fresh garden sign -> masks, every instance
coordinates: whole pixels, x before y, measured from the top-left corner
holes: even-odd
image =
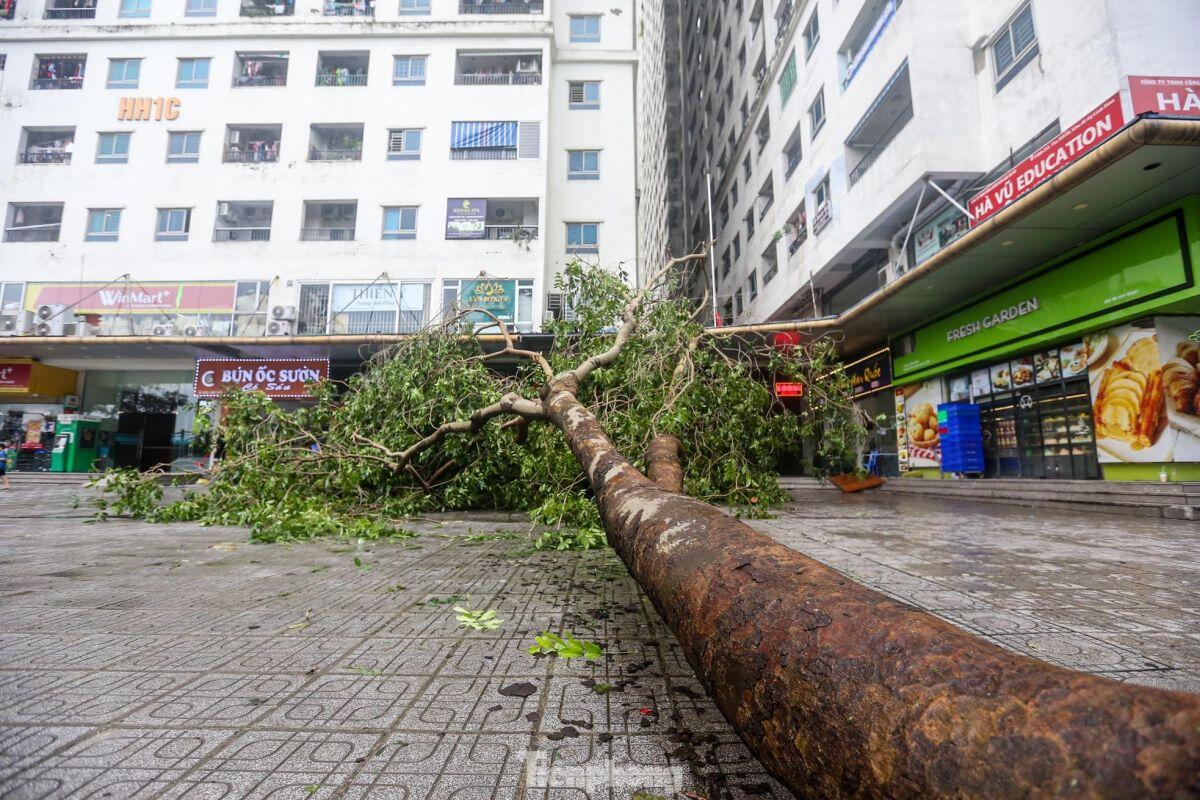
[[[948,342],[958,341],[1027,315],[1032,314],[1040,310],[1041,304],[1037,297],[1031,297],[1013,304],[996,312],[986,314],[982,317],[947,331],[946,338]]]

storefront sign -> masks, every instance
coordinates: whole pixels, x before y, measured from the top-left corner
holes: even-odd
[[[919,265],[960,237],[969,230],[969,219],[957,207],[950,206],[928,223],[915,231],[913,239],[914,243],[914,265]]]
[[[1045,145],[970,200],[968,207],[973,225],[993,215],[1078,159],[1111,136],[1124,125],[1125,119],[1118,92],[1108,99],[1078,122]]]
[[[1128,80],[1133,114],[1152,113],[1168,116],[1183,117],[1200,117],[1200,77],[1129,76]]]
[[[164,120],[171,121],[175,120],[179,117],[180,99],[176,97],[120,97],[117,117],[118,121],[160,121]]]
[[[516,311],[516,280],[477,279],[479,280],[462,281],[459,302],[463,309],[479,309],[488,312],[508,324],[514,320]],[[491,318],[485,314],[472,314],[471,321],[479,323],[491,322]]]
[[[236,388],[245,391],[263,391],[268,397],[293,399],[312,397],[309,385],[328,378],[329,372],[329,359],[197,359],[194,388],[195,396],[199,398],[219,397],[228,388]]]
[[[1179,291],[1194,288],[1194,277],[1184,255],[1183,211],[1178,209],[1133,226],[1104,245],[1087,250],[1031,278],[915,331],[912,351],[893,360],[895,378],[906,378],[967,357],[987,357],[988,350],[1136,306],[1151,309],[1162,303],[1182,300]]]
[[[148,283],[32,283],[27,285],[24,304],[26,310],[35,311],[42,305],[59,304],[71,306],[73,314],[99,314],[113,312],[140,314],[187,312],[192,313],[228,313],[233,311],[236,293],[236,283],[231,282],[175,283],[152,282]]]
[[[29,359],[0,360],[0,395],[19,395],[27,397],[34,396],[49,398],[63,397],[75,392],[77,384],[77,373],[72,370],[44,365]]]
[[[857,397],[878,391],[887,388],[891,385],[891,361],[890,350],[884,349],[846,366],[845,370],[851,382],[853,395]]]
[[[486,199],[452,198],[448,200],[446,220],[446,239],[486,239],[486,225],[487,203]]]
[[[801,397],[804,393],[804,387],[802,383],[798,382],[775,382],[774,386],[776,397]]]
[[[32,363],[0,363],[0,393],[24,393],[28,391],[32,373]]]
[[[335,314],[346,312],[396,311],[398,304],[397,287],[393,284],[386,283],[382,284],[333,284],[331,307]]]

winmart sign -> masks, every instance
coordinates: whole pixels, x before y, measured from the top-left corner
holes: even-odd
[[[1119,93],[1112,96],[1074,125],[1038,150],[970,200],[968,206],[973,226],[998,212],[1093,149],[1116,133],[1126,123]]]

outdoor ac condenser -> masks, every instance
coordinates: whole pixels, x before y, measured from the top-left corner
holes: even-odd
[[[64,335],[65,323],[65,306],[61,304],[47,304],[39,307],[35,315],[36,321],[34,328],[34,334],[41,336],[59,336]]]
[[[161,323],[153,326],[152,331],[152,336],[176,336],[176,329],[174,323]]]
[[[194,325],[185,327],[184,331],[184,335],[190,337],[197,337],[208,336],[212,333],[210,327],[206,325]]]
[[[0,336],[16,336],[28,333],[33,328],[33,313],[21,310],[17,310],[0,314]]]
[[[291,320],[276,319],[268,323],[267,332],[269,336],[289,336],[293,335],[293,324]]]
[[[283,321],[294,321],[297,316],[297,310],[295,306],[285,305],[277,305],[272,308],[271,315],[272,319]]]

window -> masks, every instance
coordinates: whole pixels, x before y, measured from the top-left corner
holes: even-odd
[[[523,126],[515,121],[455,121],[451,123],[450,156],[452,160],[501,160],[516,159],[519,154],[519,129]]]
[[[533,289],[534,281],[530,279],[515,280],[516,292],[515,317],[511,319],[506,315],[499,315],[509,326],[519,332],[530,332],[533,326]],[[469,290],[474,280],[443,280],[441,312],[443,316],[449,316],[454,314],[459,305],[463,290]],[[481,326],[494,326],[493,322],[482,315],[473,315],[475,323]]]
[[[199,153],[201,132],[197,131],[189,132],[168,132],[168,144],[167,163],[197,163],[199,159]]]
[[[814,138],[825,123],[825,112],[823,92],[823,87],[818,93],[809,108],[808,114],[811,130],[810,138]]]
[[[571,254],[598,254],[598,223],[567,223],[567,244],[566,253]]]
[[[727,278],[731,270],[731,265],[732,263],[730,250],[727,248],[722,255],[720,275],[721,279]]]
[[[270,281],[238,281],[236,285],[236,294],[232,335],[239,336],[263,336],[266,331],[268,302]]]
[[[585,109],[600,109],[600,83],[596,81],[571,81],[569,85],[569,108],[574,110]]]
[[[829,203],[830,197],[830,191],[829,178],[827,174],[816,187],[814,191],[814,198],[817,210],[825,207]]]
[[[400,0],[400,9],[399,13],[402,15],[426,15],[430,13],[430,0]]]
[[[747,284],[749,299],[750,302],[754,302],[758,295],[758,291],[757,274],[756,270],[752,270],[748,276],[748,284]]]
[[[746,215],[744,219],[747,233],[747,242],[752,238],[755,231],[755,214],[752,208]]]
[[[4,241],[17,243],[32,242],[57,242],[60,237],[64,203],[9,203],[4,236]]]
[[[803,38],[805,45],[805,54],[806,60],[811,56],[815,47],[819,40],[820,36],[819,22],[817,13],[815,9],[805,26],[803,34]]]
[[[210,58],[180,58],[178,62],[176,88],[208,88],[210,62]]]
[[[127,163],[132,133],[126,132],[112,132],[110,133],[100,133],[98,137],[98,145],[96,159],[96,163]]]
[[[789,53],[787,61],[781,73],[778,83],[780,91],[781,101],[781,105],[785,105],[793,92],[797,81],[797,73],[794,50]]]
[[[732,244],[734,261],[741,259],[741,248],[740,235],[735,235]]]
[[[393,85],[424,85],[426,77],[426,55],[414,55],[412,56],[396,56],[394,64]]]
[[[1038,47],[1031,6],[1027,2],[996,36],[991,46],[996,78],[995,90],[999,91],[1027,64],[1038,54]]]
[[[389,135],[387,156],[388,160],[416,160],[420,158],[422,135],[422,129],[391,129]]]
[[[417,206],[392,206],[383,208],[383,221],[382,240],[410,240],[416,238]]]
[[[832,214],[830,179],[827,173],[813,190],[813,197],[816,207],[813,217],[812,228],[814,234],[818,233],[832,221]]]
[[[150,16],[151,6],[151,0],[120,0],[119,11],[119,17],[126,18],[145,18]]]
[[[133,58],[129,59],[110,59],[106,88],[137,88],[139,83],[141,59]]]
[[[569,161],[568,180],[599,180],[599,158],[600,152],[596,150],[570,150],[568,154]]]
[[[185,16],[216,16],[216,4],[217,0],[186,0],[185,12]]]
[[[570,22],[569,41],[574,42],[600,42],[600,15],[570,15]]]
[[[740,318],[743,313],[743,293],[740,288],[736,291],[735,298],[735,310],[736,318]]]
[[[85,241],[116,241],[118,237],[121,209],[89,209],[85,237]]]
[[[159,208],[157,214],[157,221],[155,241],[186,241],[190,228],[191,208]]]

